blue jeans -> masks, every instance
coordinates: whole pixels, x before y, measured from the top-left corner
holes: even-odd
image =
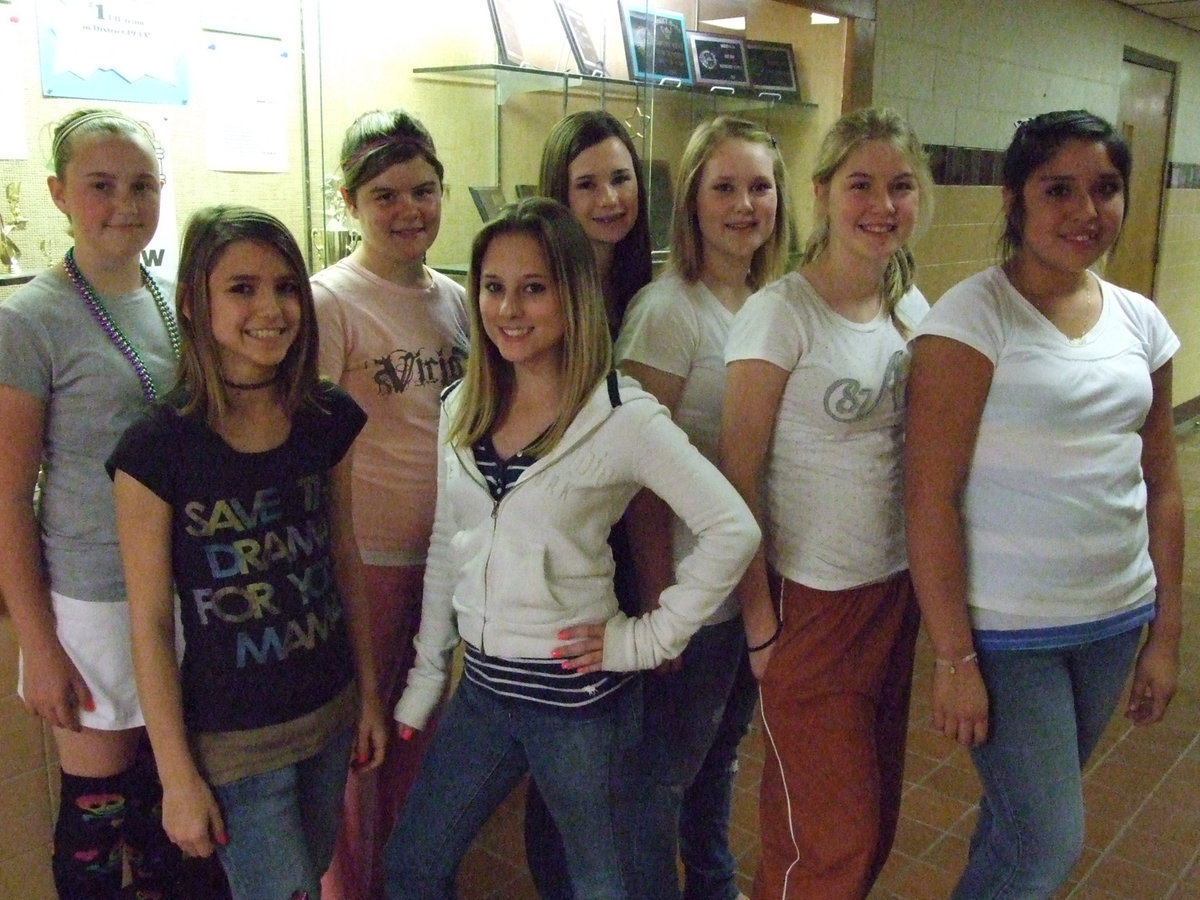
[[[1140,628],[1095,642],[1045,651],[979,651],[979,665],[988,692],[990,716],[988,741],[971,752],[984,789],[976,830],[971,841],[967,865],[952,896],[961,900],[992,900],[996,898],[1048,898],[1065,881],[1082,851],[1084,834],[1082,769],[1113,714],[1140,642]]]
[[[213,788],[226,828],[229,843],[216,849],[235,900],[278,900],[306,890],[312,900],[319,900],[321,877],[330,864],[338,828],[354,733],[349,730],[333,739],[319,753],[297,763]]]
[[[682,668],[672,673],[646,675],[642,747],[639,752],[641,786],[638,847],[641,886],[646,896],[655,900],[676,900],[681,896],[676,865],[677,848],[684,864],[685,888],[682,896],[691,900],[734,900],[737,896],[736,861],[727,846],[738,745],[746,732],[757,698],[757,684],[750,669],[741,619],[736,619],[702,628],[693,636],[682,655]]]
[[[384,852],[385,887],[390,900],[453,900],[458,863],[485,821],[527,771],[535,778],[564,843],[574,894],[579,900],[626,900],[632,873],[623,870],[636,825],[629,814],[631,802],[625,769],[640,737],[641,692],[636,680],[591,709],[564,711],[498,696],[463,678],[443,713]]]

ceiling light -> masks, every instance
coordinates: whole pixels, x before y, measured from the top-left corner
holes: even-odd
[[[722,18],[718,19],[702,20],[700,24],[732,30],[745,31],[746,27],[746,20],[743,15],[738,17]]]

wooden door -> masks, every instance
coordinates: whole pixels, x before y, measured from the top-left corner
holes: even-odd
[[[1118,124],[1132,148],[1132,169],[1123,231],[1105,269],[1105,279],[1152,297],[1158,256],[1159,230],[1173,90],[1173,72],[1127,60],[1123,61]]]

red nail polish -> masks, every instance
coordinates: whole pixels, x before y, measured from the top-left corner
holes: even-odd
[[[361,765],[366,763],[368,758],[366,753],[359,753],[357,757],[357,764]]]
[[[217,835],[216,839],[219,844],[223,846],[227,844],[228,840],[227,835],[223,832]]]
[[[96,708],[94,700],[88,699],[83,705],[84,710],[90,712],[94,712]]]
[[[551,650],[551,658],[557,658],[561,656],[561,652],[558,648]]]

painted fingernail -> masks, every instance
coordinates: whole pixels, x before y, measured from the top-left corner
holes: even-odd
[[[401,738],[406,741],[410,740],[414,734],[414,730],[410,727],[405,727],[401,733]]]
[[[561,650],[557,649],[551,650],[551,658],[557,658],[562,655]]]
[[[226,833],[222,832],[217,835],[216,839],[219,844],[223,846],[227,845],[228,839]]]
[[[94,712],[96,708],[94,700],[89,699],[84,702],[83,707],[86,711],[90,712]]]
[[[357,756],[357,764],[361,765],[366,763],[368,758],[366,753],[359,753]]]

